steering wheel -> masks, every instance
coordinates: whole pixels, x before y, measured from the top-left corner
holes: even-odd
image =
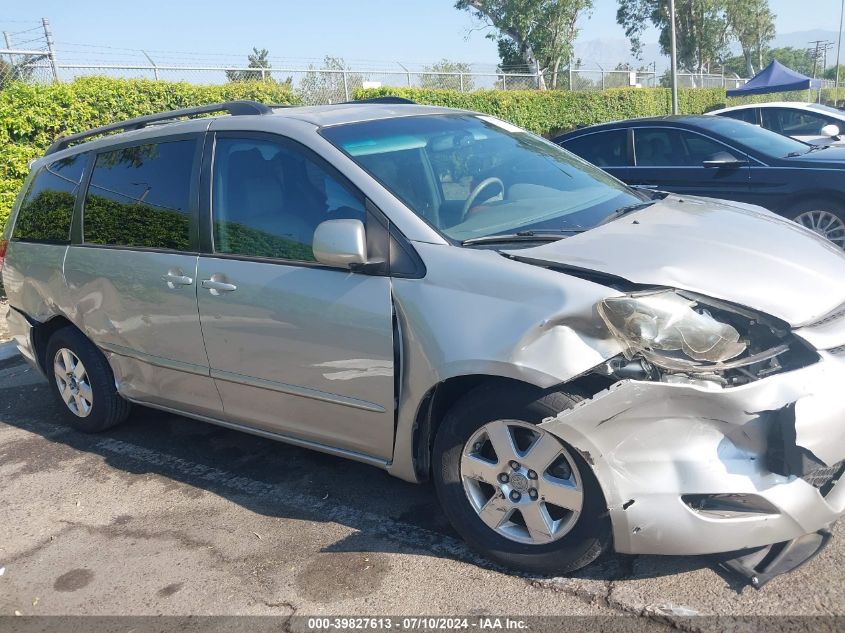
[[[482,191],[489,186],[495,184],[500,188],[502,194],[505,195],[505,186],[502,180],[496,177],[489,177],[480,182],[470,193],[465,203],[464,203],[461,215],[461,222],[465,221],[469,210],[473,207],[476,200]]]

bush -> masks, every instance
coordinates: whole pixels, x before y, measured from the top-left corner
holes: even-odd
[[[392,95],[410,99],[419,103],[473,110],[493,115],[547,137],[580,126],[636,117],[665,115],[671,113],[671,90],[662,88],[626,88],[597,91],[506,91],[486,90],[466,93],[450,90],[435,90],[384,87],[376,89],[360,89],[355,92],[355,99]],[[683,113],[702,113],[723,106],[726,102],[725,91],[721,89],[682,89],[679,94],[679,104]]]
[[[253,81],[204,86],[173,82],[85,77],[72,82],[46,85],[14,83],[0,92],[0,214],[0,227],[4,226],[15,197],[28,171],[28,163],[41,154],[58,137],[141,115],[229,100],[246,99],[275,104],[293,104],[299,102],[287,85],[270,82]]]

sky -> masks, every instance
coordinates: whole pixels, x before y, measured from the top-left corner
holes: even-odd
[[[0,29],[18,31],[44,17],[50,18],[59,58],[66,63],[138,63],[138,49],[143,49],[160,64],[231,64],[233,59],[244,58],[253,46],[269,49],[271,58],[307,64],[330,54],[350,61],[369,62],[375,67],[429,63],[443,58],[492,65],[498,60],[495,44],[486,38],[470,14],[453,9],[454,0],[287,0],[239,2],[228,0],[143,0],[139,3],[98,0],[6,0],[0,14]],[[841,0],[770,0],[780,33],[817,29],[838,30]],[[596,0],[590,19],[581,19],[581,39],[624,39],[624,32],[615,22],[616,0]],[[657,34],[652,29],[649,40],[656,41]]]

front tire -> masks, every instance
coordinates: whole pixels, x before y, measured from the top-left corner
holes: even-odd
[[[823,200],[807,200],[795,206],[790,214],[792,220],[813,231],[839,247],[845,250],[845,206],[834,202]]]
[[[445,513],[453,526],[471,547],[503,566],[525,572],[546,575],[568,573],[590,564],[610,545],[611,533],[604,496],[589,467],[577,452],[553,435],[535,426],[543,420],[573,406],[580,398],[576,393],[544,392],[526,385],[502,389],[500,385],[487,385],[474,389],[458,401],[444,418],[434,441],[433,474],[437,493]]]
[[[88,433],[100,432],[121,423],[129,415],[131,404],[118,395],[112,370],[102,353],[76,328],[65,327],[56,331],[48,340],[46,362],[52,391],[58,400],[68,423],[77,430]]]

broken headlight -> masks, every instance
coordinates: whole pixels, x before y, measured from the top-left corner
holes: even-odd
[[[629,360],[639,355],[658,367],[681,371],[722,364],[741,355],[749,347],[736,328],[713,317],[706,307],[673,291],[662,290],[604,299],[597,305],[598,313],[611,332],[624,346],[623,353]]]

